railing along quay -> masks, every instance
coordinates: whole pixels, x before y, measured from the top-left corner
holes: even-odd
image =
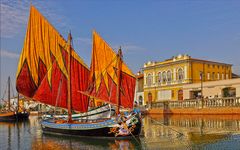
[[[198,108],[205,107],[203,108],[218,107],[240,107],[240,97],[227,97],[223,98],[219,98],[205,99],[194,99],[178,101],[167,101],[155,102],[151,104],[151,108],[162,108],[166,109],[171,108]]]

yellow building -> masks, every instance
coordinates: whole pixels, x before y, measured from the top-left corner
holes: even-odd
[[[188,84],[195,83],[203,81],[211,81],[227,79],[232,79],[232,65],[230,64],[223,63],[211,61],[192,58],[188,55],[179,55],[166,60],[161,62],[150,62],[145,63],[143,68],[144,74],[144,98],[146,103],[161,101],[166,100],[183,100],[183,85]],[[201,91],[197,91],[196,90],[195,96],[200,96]],[[203,77],[201,81],[201,76]]]

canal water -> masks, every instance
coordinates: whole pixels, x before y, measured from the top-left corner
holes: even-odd
[[[30,149],[37,150],[69,150],[73,149],[88,150],[104,150],[111,149],[115,150],[124,149],[122,150],[131,149],[147,149],[151,150],[172,149],[212,149],[216,150],[223,149],[235,150],[240,149],[240,115],[211,115],[199,116],[195,115],[191,116],[185,115],[176,115],[168,116],[156,115],[154,116],[145,116],[143,119],[143,126],[141,135],[139,138],[135,138],[123,140],[107,139],[100,139],[80,137],[60,136],[43,134],[40,127],[39,122],[40,121],[37,116],[31,116],[29,121],[16,123],[4,123],[0,122],[0,150],[26,150]]]

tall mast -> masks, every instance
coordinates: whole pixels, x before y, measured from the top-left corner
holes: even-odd
[[[72,122],[72,110],[71,106],[72,108],[71,93],[71,54],[72,50],[71,46],[72,38],[71,33],[69,33],[68,38],[68,53],[69,51],[68,60],[68,81],[67,85],[68,89],[68,94],[67,92],[68,96],[67,98],[68,112],[68,122]]]
[[[19,110],[19,92],[17,95],[17,113]]]
[[[122,63],[122,51],[120,46],[120,49],[118,51],[117,58],[118,56],[117,60],[118,58],[117,63],[118,63],[117,66],[117,78],[118,76],[117,85],[117,109],[116,114],[119,114],[119,110],[120,106],[119,107],[120,103],[120,95],[121,81],[121,77]]]
[[[10,110],[10,75],[8,78],[8,110]]]

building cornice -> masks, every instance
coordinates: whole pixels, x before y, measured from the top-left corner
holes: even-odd
[[[197,62],[208,64],[223,65],[228,66],[232,66],[232,64],[223,63],[211,61],[198,59],[193,58],[189,58],[189,59],[178,60],[164,63],[165,62],[162,62],[156,63],[151,66],[150,65],[142,68],[144,70],[142,71],[154,69],[156,68],[170,66],[174,64],[180,64],[184,63]]]

